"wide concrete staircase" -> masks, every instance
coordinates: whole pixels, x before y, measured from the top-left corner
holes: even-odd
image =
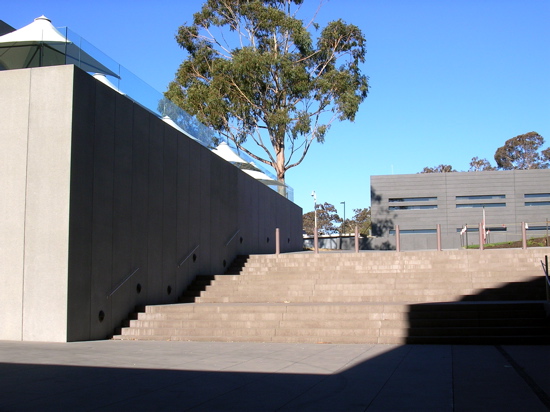
[[[199,276],[181,299],[181,304],[148,306],[135,313],[114,339],[128,339],[332,343],[407,343],[550,344],[550,327],[545,309],[545,281],[540,262],[550,250],[546,249],[424,252],[400,252],[328,253],[299,253],[280,255],[255,255],[238,258],[225,275]]]

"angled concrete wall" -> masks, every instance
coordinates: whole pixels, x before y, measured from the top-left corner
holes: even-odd
[[[7,114],[0,117],[0,172],[3,177],[0,181],[0,276],[3,286],[0,290],[0,339],[40,341],[67,341],[101,339],[110,336],[136,305],[174,302],[197,274],[222,273],[237,254],[275,252],[275,228],[280,227],[282,252],[300,250],[302,245],[300,208],[174,129],[124,96],[107,87],[72,65],[0,72],[0,112]]]

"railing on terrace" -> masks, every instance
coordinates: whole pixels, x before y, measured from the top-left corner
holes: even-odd
[[[66,38],[66,42],[57,42],[50,44],[46,42],[36,41],[39,59],[33,62],[31,67],[61,64],[73,64],[92,74],[95,78],[124,95],[178,129],[189,137],[197,141],[204,146],[210,149],[214,148],[220,140],[218,134],[184,111],[158,91],[121,65],[98,49],[79,35],[67,27],[55,28]],[[283,187],[266,185],[289,199],[293,201],[293,189],[288,186]],[[40,47],[41,43],[48,48],[48,52],[54,52],[56,61],[46,61],[42,56],[46,47]],[[262,167],[255,165],[268,176],[274,176]],[[243,153],[238,154],[243,157]]]

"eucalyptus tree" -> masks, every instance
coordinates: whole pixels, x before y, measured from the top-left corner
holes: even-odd
[[[541,151],[540,148],[544,143],[544,138],[535,131],[523,134],[507,140],[504,145],[496,150],[494,157],[499,169],[506,170],[548,169],[550,163],[550,148]]]
[[[307,22],[299,18],[304,0],[207,0],[200,11],[194,14],[192,23],[181,25],[175,40],[188,53],[164,95],[205,124],[217,131],[219,135],[256,160],[273,167],[280,182],[285,181],[285,172],[301,163],[314,141],[323,143],[330,125],[335,121],[354,120],[360,104],[366,98],[368,90],[368,77],[362,74],[360,66],[365,61],[366,41],[360,29],[341,20],[332,21],[322,28],[312,20]],[[255,144],[244,144],[252,140]]]

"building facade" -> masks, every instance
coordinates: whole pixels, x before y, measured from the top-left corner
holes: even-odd
[[[396,249],[396,227],[399,227],[401,250],[437,249],[437,226],[441,229],[441,248],[452,249],[480,243],[480,224],[482,224],[481,237],[485,236],[485,243],[491,243],[521,240],[524,226],[527,238],[547,236],[550,216],[550,169],[522,170],[482,172],[463,172],[371,176],[371,199],[373,230],[375,238],[372,242],[374,248]]]
[[[280,252],[302,250],[301,208],[224,160],[138,104],[73,65],[56,66],[0,71],[0,240],[0,339],[9,340],[64,342],[107,338],[138,305],[174,303],[198,274],[222,274],[238,254],[275,253],[276,228],[280,230]]]

